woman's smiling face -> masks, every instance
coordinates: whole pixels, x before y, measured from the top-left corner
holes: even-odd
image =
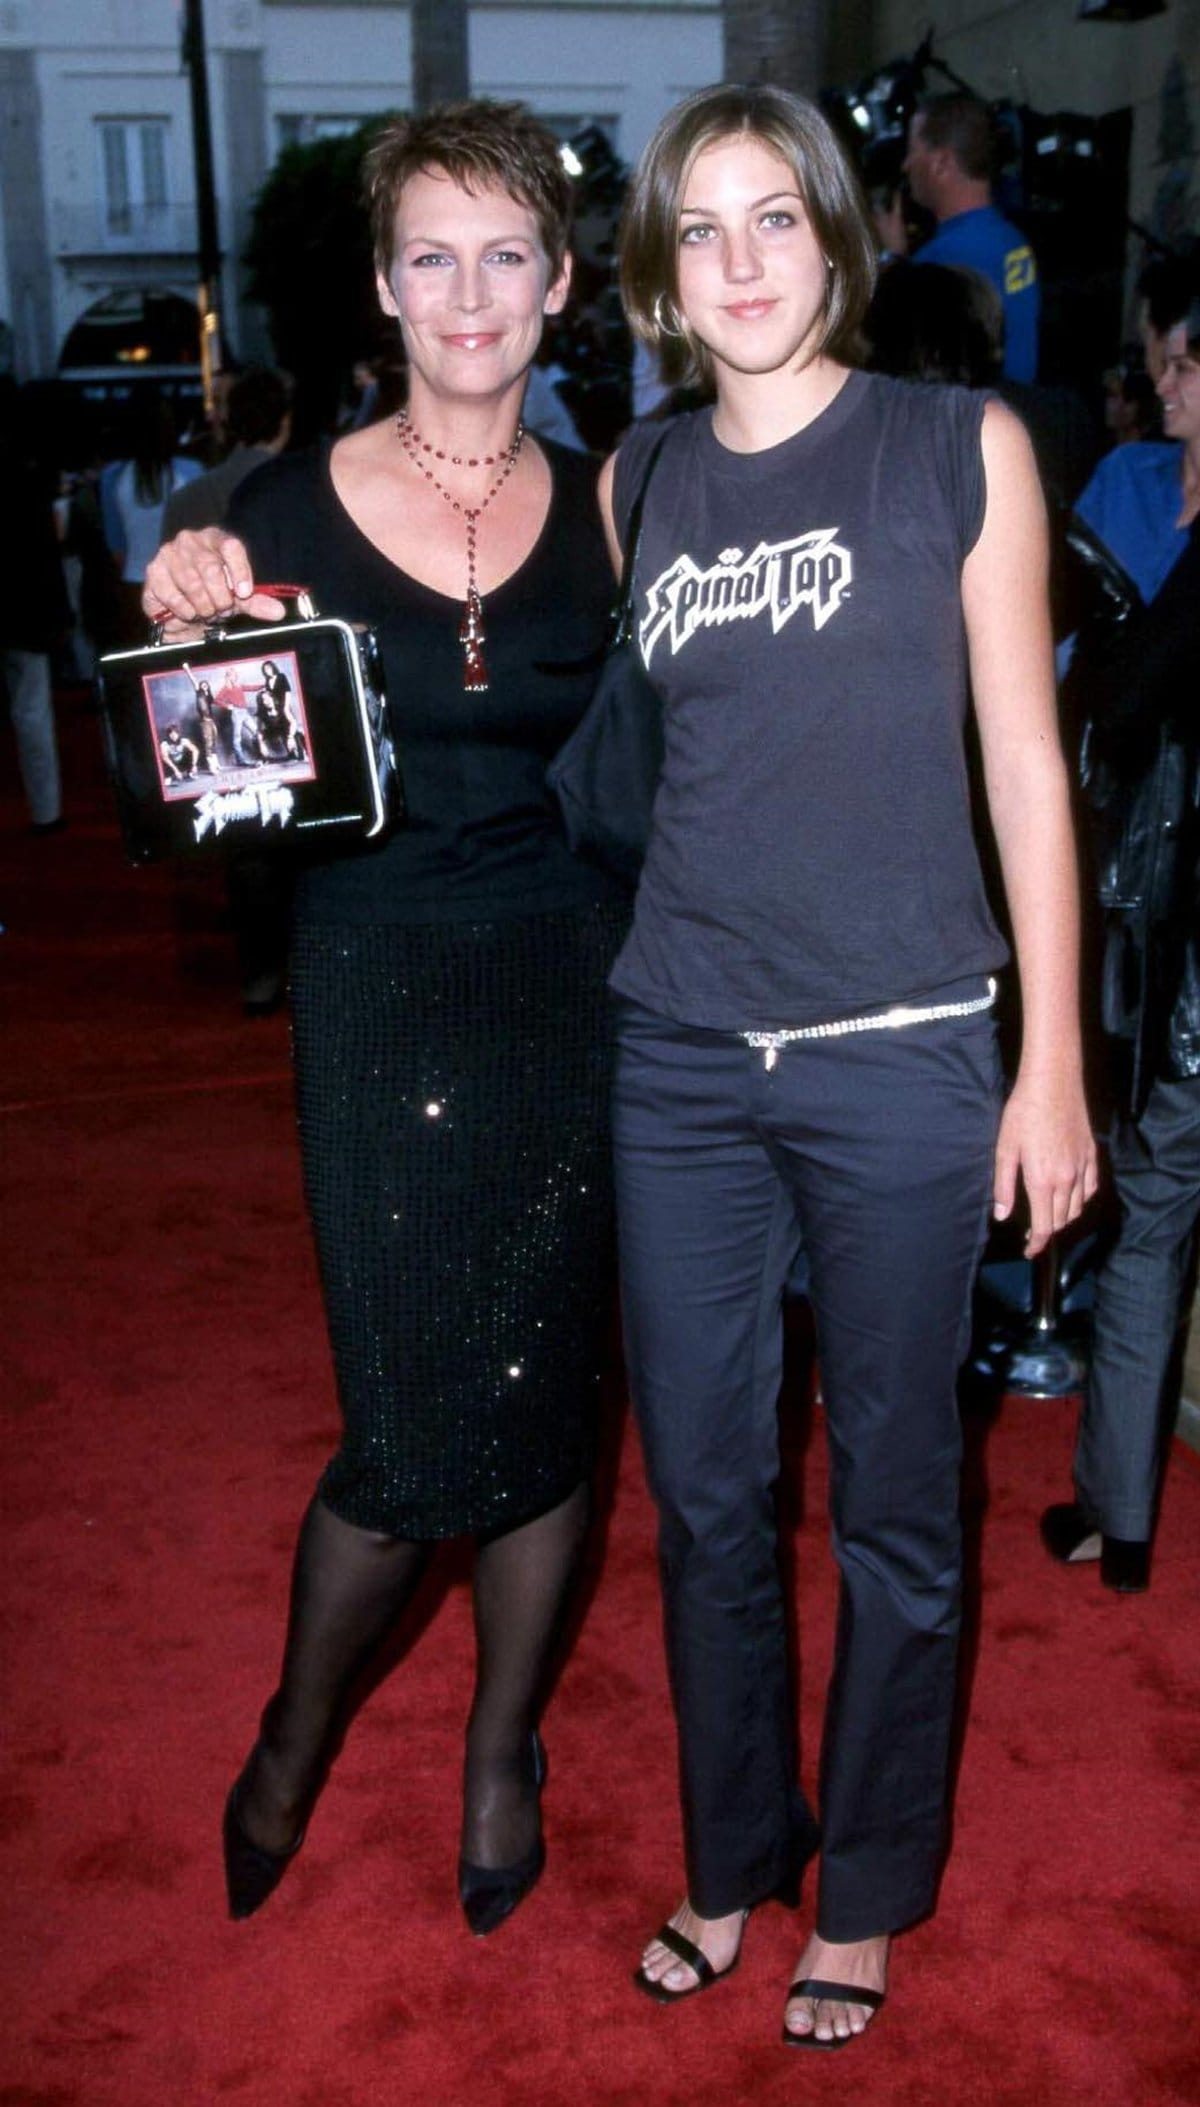
[[[1155,387],[1162,406],[1164,432],[1194,450],[1200,442],[1200,360],[1189,345],[1186,325],[1180,322],[1163,339],[1164,363]]]
[[[719,364],[744,373],[767,373],[804,364],[819,343],[827,292],[826,265],[791,166],[773,149],[752,134],[738,134],[698,153],[684,187],[679,233],[678,296],[682,318]]]
[[[479,396],[499,393],[519,379],[532,362],[541,339],[544,315],[560,311],[568,293],[569,265],[553,281],[534,212],[502,189],[463,190],[443,172],[425,169],[405,182],[396,216],[392,264],[377,282],[383,309],[398,318],[412,370],[437,394]]]

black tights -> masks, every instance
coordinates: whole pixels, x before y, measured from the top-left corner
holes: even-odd
[[[262,1731],[244,1776],[238,1815],[250,1839],[269,1851],[285,1851],[297,1838],[320,1784],[350,1691],[408,1605],[429,1563],[433,1545],[376,1534],[346,1523],[315,1498],[303,1519],[295,1556],[288,1630],[279,1688],[264,1713]],[[537,1838],[538,1813],[531,1754],[537,1710],[587,1526],[589,1489],[582,1483],[559,1506],[512,1530],[478,1541],[473,1586],[477,1655],[475,1688],[466,1737],[462,1854],[477,1865],[500,1868],[521,1859]]]

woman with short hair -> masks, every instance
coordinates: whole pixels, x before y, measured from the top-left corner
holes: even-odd
[[[587,1524],[596,1393],[609,1307],[608,1018],[604,981],[628,913],[619,891],[570,857],[544,778],[545,763],[577,721],[594,685],[612,588],[591,463],[522,432],[522,398],[545,322],[568,298],[570,188],[554,138],[519,106],[473,101],[385,125],[365,164],[380,303],[403,335],[411,383],[403,411],[306,453],[274,460],[237,489],[230,526],[178,537],[149,568],[147,605],[184,625],[235,609],[270,620],[284,611],[262,579],[300,580],[324,613],[371,626],[379,640],[408,816],[384,844],[301,870],[291,979],[301,1143],[345,1428],[300,1530],[283,1675],[226,1809],[225,1850],[231,1912],[245,1917],[267,1898],[300,1846],[351,1686],[410,1602],[439,1539],[472,1536],[478,1665],[465,1748],[459,1896],[473,1932],[495,1930],[542,1872],[540,1706]]]

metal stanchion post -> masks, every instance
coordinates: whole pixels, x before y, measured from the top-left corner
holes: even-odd
[[[1078,1340],[1071,1338],[1063,1325],[1061,1307],[1062,1280],[1058,1238],[1053,1236],[1034,1264],[1032,1317],[1028,1328],[1016,1338],[1003,1370],[1004,1389],[1030,1397],[1055,1398],[1080,1390],[1087,1373],[1087,1359]]]

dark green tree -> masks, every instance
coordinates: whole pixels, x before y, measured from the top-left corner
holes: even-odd
[[[244,260],[249,276],[248,293],[266,309],[276,359],[295,379],[297,394],[295,427],[304,439],[331,427],[355,362],[378,349],[384,325],[376,295],[369,229],[360,194],[362,157],[381,118],[372,118],[351,133],[284,148],[257,196]]]

